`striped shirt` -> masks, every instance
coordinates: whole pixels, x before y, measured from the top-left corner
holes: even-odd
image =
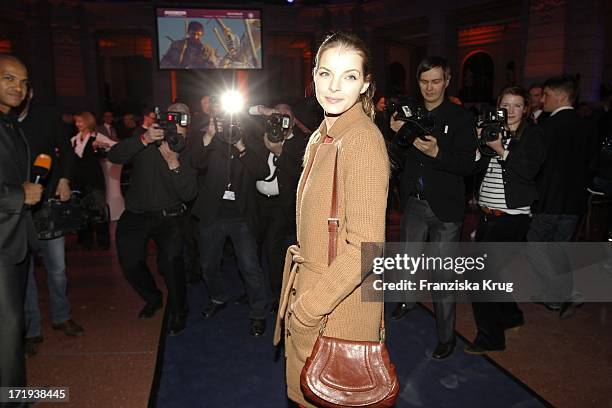
[[[487,207],[491,209],[497,209],[512,215],[521,214],[530,214],[530,206],[521,207],[513,209],[509,209],[506,202],[503,177],[502,170],[498,156],[490,160],[488,168],[480,188],[479,197],[479,205],[483,207]]]

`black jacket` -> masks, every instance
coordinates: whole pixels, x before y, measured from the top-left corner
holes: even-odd
[[[173,208],[194,198],[197,193],[197,186],[196,173],[190,166],[186,155],[182,154],[179,156],[180,166],[180,172],[170,171],[155,142],[145,146],[140,139],[141,132],[135,132],[134,136],[121,141],[112,147],[108,154],[108,158],[111,162],[119,164],[133,163],[130,187],[127,193],[125,203],[128,210],[135,213],[154,212]]]
[[[16,122],[0,112],[0,263],[17,264],[23,261],[27,253],[28,243],[33,244],[36,240],[30,208],[23,203],[25,198],[22,184],[30,179],[30,168],[29,149],[26,139],[18,128]]]
[[[93,148],[93,142],[96,140],[93,134],[88,140],[81,158],[73,151],[74,165],[74,170],[72,180],[72,185],[75,190],[79,190],[85,193],[94,190],[105,191],[106,185],[104,175],[100,161],[101,157]]]
[[[506,203],[507,207],[511,209],[527,206],[531,206],[536,199],[538,194],[535,181],[545,157],[545,151],[542,132],[537,126],[526,123],[520,139],[512,139],[507,148],[509,152],[505,160],[500,160]],[[476,163],[478,178],[477,191],[479,191],[490,162],[492,158],[484,156]]]
[[[190,159],[192,167],[199,170],[199,189],[198,196],[192,208],[192,214],[198,218],[202,226],[210,225],[218,218],[223,202],[223,195],[227,188],[227,184],[230,177],[230,160],[237,161],[233,168],[236,173],[231,176],[234,181],[232,188],[236,193],[236,203],[240,214],[248,224],[253,234],[257,232],[257,210],[255,181],[266,177],[269,168],[252,142],[247,138],[245,142],[246,150],[240,158],[237,149],[221,141],[216,136],[207,147],[197,141],[190,146]]]
[[[592,142],[595,129],[593,124],[582,118],[572,108],[561,111],[550,117],[541,125],[546,153],[546,159],[537,178],[537,183],[539,198],[533,207],[534,213],[540,213],[560,215],[581,215],[586,203],[586,189],[588,181],[589,150]]]
[[[416,192],[416,183],[420,173],[424,184],[423,194],[437,218],[443,222],[458,222],[463,220],[465,205],[465,193],[464,176],[473,173],[475,146],[475,130],[472,114],[468,111],[445,100],[442,104],[430,112],[436,122],[433,134],[437,139],[439,150],[437,158],[430,158],[411,145],[407,150],[405,156],[400,187],[401,199],[404,204],[411,193]]]

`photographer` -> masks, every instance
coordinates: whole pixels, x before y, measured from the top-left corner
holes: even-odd
[[[202,138],[200,147],[192,149],[191,160],[193,167],[201,171],[200,190],[191,213],[199,219],[200,254],[202,274],[209,293],[210,302],[201,313],[206,318],[211,318],[227,305],[228,296],[220,265],[225,239],[231,238],[237,258],[239,268],[245,283],[250,309],[250,334],[256,338],[264,334],[269,296],[265,278],[259,265],[257,254],[256,234],[258,221],[257,217],[255,181],[265,178],[269,170],[265,160],[261,158],[242,132],[228,112],[219,112],[217,105],[213,102],[213,117],[205,134]]]
[[[170,309],[169,334],[176,335],[184,329],[187,315],[185,272],[182,257],[183,238],[181,230],[182,219],[186,211],[185,202],[193,199],[197,193],[197,183],[195,173],[185,161],[180,153],[187,131],[186,122],[182,125],[168,121],[168,123],[150,126],[146,132],[121,141],[109,151],[108,158],[111,162],[121,164],[133,162],[132,182],[126,197],[126,209],[117,223],[116,241],[119,260],[126,277],[132,286],[146,302],[138,317],[144,319],[153,317],[156,311],[162,307],[162,293],[157,287],[146,263],[147,244],[150,238],[157,244],[157,271],[164,276],[168,291],[168,305]],[[189,107],[180,103],[176,103],[168,107],[168,112],[172,112],[181,117],[189,117]]]
[[[295,203],[297,186],[301,172],[303,156],[307,141],[302,132],[294,128],[295,120],[291,107],[286,104],[278,104],[273,109],[264,107],[257,107],[258,111],[267,118],[264,135],[258,148],[269,169],[266,177],[256,182],[259,217],[258,243],[262,252],[264,251],[269,270],[270,284],[275,303],[278,302],[281,290],[284,255],[286,248],[287,236],[292,235],[291,242],[295,242]]]
[[[481,155],[477,163],[478,203],[481,209],[480,217],[476,233],[476,242],[520,242],[525,241],[530,222],[530,207],[537,197],[535,179],[544,160],[545,152],[540,129],[527,120],[527,93],[519,86],[511,86],[502,90],[498,98],[498,108],[507,110],[507,120],[498,128],[494,123],[493,127],[478,128],[479,144],[482,148],[486,145],[489,149],[483,150],[487,155]],[[478,331],[475,340],[465,346],[465,351],[471,354],[483,354],[489,351],[505,350],[505,330],[524,325],[523,314],[510,295],[504,302],[473,302],[472,306]],[[489,265],[492,274],[497,268]]]
[[[433,133],[415,137],[411,144],[405,147],[400,183],[401,199],[405,211],[401,226],[401,241],[413,243],[414,253],[421,253],[425,241],[438,243],[439,256],[451,256],[445,243],[458,241],[464,216],[465,191],[464,177],[472,172],[474,159],[474,128],[471,114],[466,110],[452,103],[445,98],[445,92],[451,80],[450,67],[445,59],[438,57],[429,57],[422,61],[417,68],[417,78],[427,118],[434,120]],[[432,355],[433,359],[444,359],[452,354],[456,342],[454,334],[455,318],[455,302],[453,293],[434,292],[433,296],[438,336],[438,343]],[[406,299],[406,303],[400,303],[393,312],[392,319],[399,320],[414,306]],[[392,117],[391,127],[396,133],[406,124]],[[439,278],[445,280],[453,278],[450,274]]]

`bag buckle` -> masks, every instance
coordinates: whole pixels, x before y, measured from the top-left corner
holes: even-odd
[[[335,223],[338,227],[339,225],[339,219],[337,218],[330,218],[332,217],[328,218],[328,225],[332,223]]]
[[[386,338],[386,332],[385,328],[380,328],[379,331],[379,339],[380,343],[384,343]]]
[[[328,321],[328,315],[325,315],[325,316],[322,321],[321,327],[319,329],[319,335],[322,336],[323,336],[324,331],[326,327],[326,325]]]

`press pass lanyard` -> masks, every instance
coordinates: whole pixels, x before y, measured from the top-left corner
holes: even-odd
[[[228,144],[228,155],[227,166],[228,170],[227,173],[227,179],[226,188],[223,195],[223,200],[234,201],[236,200],[236,196],[234,191],[232,189],[232,177],[231,179],[234,155],[232,151],[232,145]]]

